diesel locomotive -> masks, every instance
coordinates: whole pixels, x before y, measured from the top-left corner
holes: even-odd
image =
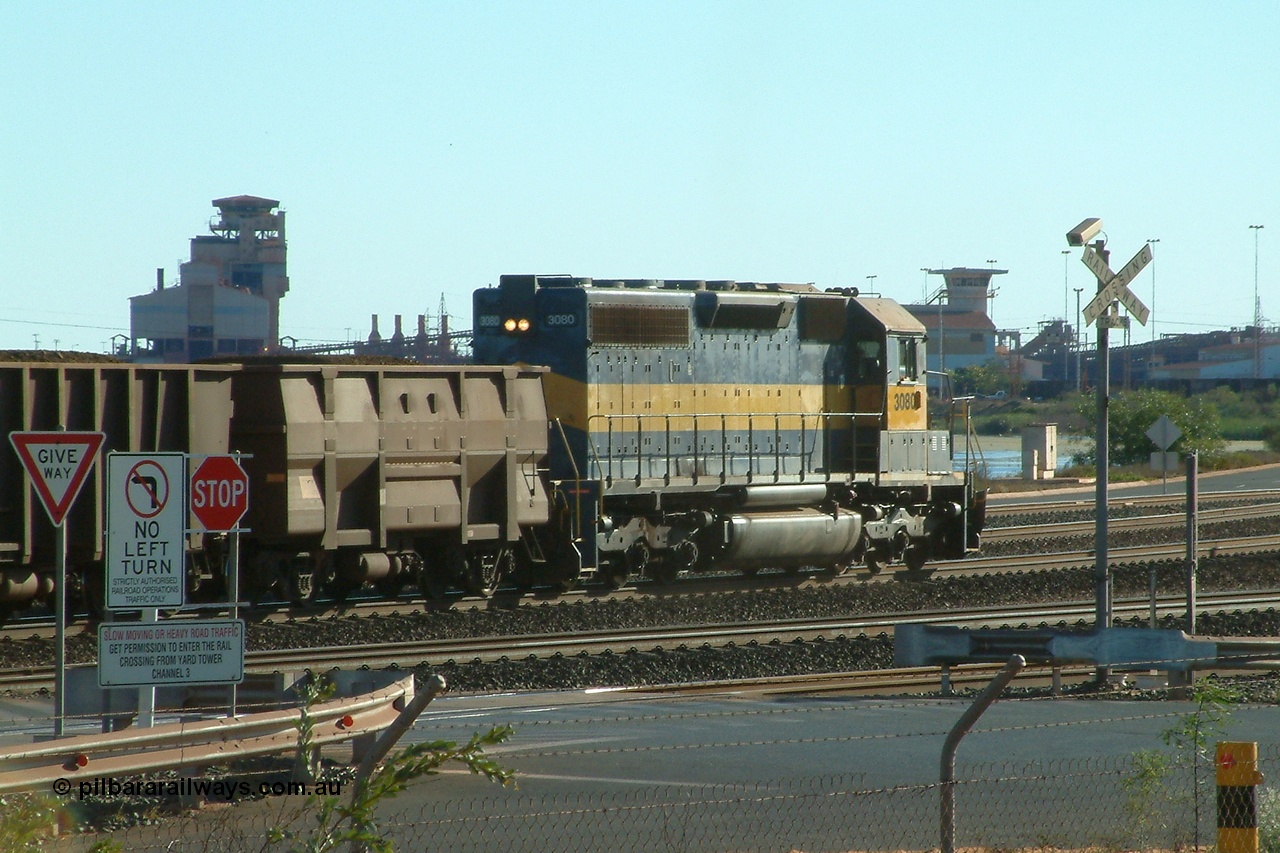
[[[824,567],[838,573],[859,562],[874,572],[893,562],[919,573],[930,559],[957,558],[978,547],[985,511],[985,492],[975,492],[968,470],[955,470],[949,430],[929,430],[925,374],[925,327],[892,299],[859,296],[855,290],[824,292],[808,284],[673,280],[596,280],[566,276],[509,275],[474,294],[474,354],[480,363],[546,365],[545,400],[549,422],[548,474],[553,510],[548,548],[563,563],[566,542],[581,570],[615,587],[642,573],[667,582],[684,570]]]
[[[428,598],[493,594],[500,586],[569,588],[581,582],[619,586],[640,575],[668,584],[684,571],[821,568],[838,573],[860,563],[874,573],[893,563],[919,574],[930,559],[957,558],[978,547],[986,500],[950,447],[951,431],[928,428],[923,326],[893,300],[804,285],[718,281],[595,280],[565,276],[512,275],[475,292],[472,365],[379,365],[273,359],[187,365],[0,361],[0,431],[91,430],[105,433],[103,452],[180,451],[194,456],[238,452],[249,477],[249,509],[240,538],[241,594],[251,599],[306,601],[321,592],[342,596],[364,586],[389,596],[415,586]],[[55,532],[12,450],[0,450],[0,614],[48,597],[53,589]],[[105,465],[98,464],[67,517],[68,582],[92,605],[103,596]],[[225,592],[228,536],[203,532],[193,518],[185,567],[189,600],[216,599]]]

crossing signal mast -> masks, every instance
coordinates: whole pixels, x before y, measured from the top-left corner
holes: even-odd
[[[1112,625],[1111,579],[1107,554],[1109,466],[1108,440],[1109,362],[1109,328],[1123,326],[1124,318],[1120,317],[1115,302],[1120,302],[1141,324],[1146,325],[1149,315],[1148,307],[1129,289],[1128,284],[1153,259],[1151,244],[1147,243],[1118,273],[1111,272],[1105,238],[1093,239],[1102,233],[1102,220],[1088,217],[1066,234],[1068,246],[1083,247],[1082,261],[1094,274],[1098,282],[1098,293],[1085,308],[1083,314],[1086,325],[1096,322],[1098,353],[1097,357],[1096,494],[1095,564],[1096,606],[1095,629],[1100,631]],[[1101,681],[1109,675],[1105,667],[1099,667],[1097,675]]]

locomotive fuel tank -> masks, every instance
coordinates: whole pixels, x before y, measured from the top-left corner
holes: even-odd
[[[726,521],[726,540],[724,559],[736,567],[745,568],[823,566],[837,565],[849,562],[856,552],[862,532],[861,517],[855,513],[845,512],[834,514],[814,509],[733,514]]]

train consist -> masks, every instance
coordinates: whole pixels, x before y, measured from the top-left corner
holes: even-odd
[[[922,326],[894,301],[797,285],[686,281],[605,281],[556,276],[503,276],[499,286],[475,292],[475,365],[449,366],[257,362],[171,366],[104,363],[0,362],[0,430],[96,430],[106,434],[103,452],[183,451],[195,455],[239,452],[250,479],[250,507],[241,536],[242,595],[307,600],[321,590],[341,596],[367,584],[390,596],[414,584],[430,599],[463,591],[489,596],[501,585],[571,587],[584,581],[618,586],[639,575],[670,583],[683,571],[816,567],[839,571],[860,562],[874,572],[894,562],[918,573],[930,559],[959,557],[978,546],[985,498],[953,463],[948,430],[928,430]],[[0,453],[0,609],[19,610],[53,591],[54,533],[14,453]],[[102,595],[105,467],[98,465],[67,518],[69,580],[92,604]],[[226,536],[194,532],[189,535],[188,599],[213,599],[225,591]]]

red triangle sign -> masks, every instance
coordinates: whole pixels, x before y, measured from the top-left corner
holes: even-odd
[[[70,507],[78,494],[94,464],[105,437],[102,432],[14,432],[10,433],[10,440],[29,475],[54,526],[61,526]]]

